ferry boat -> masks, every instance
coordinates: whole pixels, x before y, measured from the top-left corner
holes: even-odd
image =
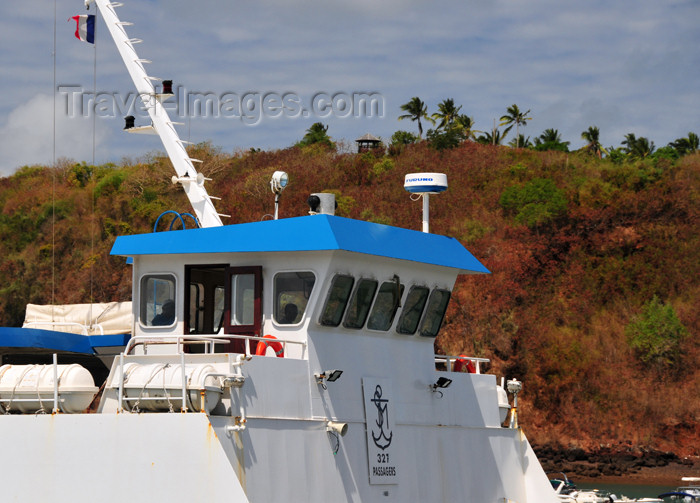
[[[117,17],[119,2],[88,0],[96,5],[150,114],[152,125],[127,128],[158,133],[195,212],[196,228],[117,237],[111,253],[122,257],[133,278],[132,303],[95,308],[101,315],[84,314],[86,329],[78,334],[65,333],[66,318],[28,313],[26,327],[0,331],[0,411],[0,433],[5,451],[0,467],[5,482],[1,501],[116,502],[120,501],[303,502],[386,502],[555,503],[557,498],[518,422],[501,380],[480,371],[484,360],[463,356],[435,356],[433,348],[458,274],[488,274],[488,270],[454,238],[339,217],[331,194],[311,195],[309,216],[223,226],[203,182],[160,101],[172,94],[167,89],[157,92],[125,29],[130,25]],[[95,334],[98,317],[127,308],[130,312],[126,328]],[[408,190],[426,195],[447,188],[442,177],[421,176],[405,182]],[[284,188],[286,175],[276,172],[272,190]],[[517,399],[520,383],[512,379],[507,386]]]

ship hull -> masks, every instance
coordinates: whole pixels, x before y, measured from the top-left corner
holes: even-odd
[[[291,502],[441,502],[468,501],[472,503],[519,502],[545,502],[552,491],[522,431],[502,428],[464,428],[397,424],[395,432],[406,439],[391,466],[398,470],[392,484],[370,484],[364,423],[351,423],[344,438],[323,433],[325,426],[316,421],[249,418],[245,431],[226,431],[234,423],[230,417],[217,417],[199,413],[125,414],[6,416],[0,424],[6,454],[0,466],[7,483],[3,491],[3,501],[112,502],[128,501]]]

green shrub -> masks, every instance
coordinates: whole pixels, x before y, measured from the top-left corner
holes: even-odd
[[[394,161],[389,158],[385,158],[375,163],[374,163],[371,169],[371,178],[375,179],[381,177],[385,173],[394,169]]]
[[[535,228],[548,223],[565,213],[567,208],[567,201],[564,191],[557,188],[553,180],[549,179],[538,178],[530,181],[522,186],[516,185],[507,188],[500,197],[499,203],[506,212],[514,215],[516,221],[531,228]]]
[[[688,336],[688,332],[681,322],[670,304],[661,302],[655,295],[651,300],[644,305],[640,314],[634,317],[627,326],[625,331],[629,345],[634,351],[637,358],[643,363],[661,371],[677,371],[681,369],[681,343]]]
[[[67,177],[70,184],[76,187],[85,187],[92,177],[95,169],[95,166],[88,165],[84,162],[73,164],[70,169]]]
[[[397,130],[392,136],[390,145],[394,146],[399,145],[407,145],[419,142],[419,137],[412,133],[401,130]]]
[[[96,185],[94,191],[94,196],[98,197],[114,193],[118,191],[122,183],[126,178],[126,174],[122,171],[115,171],[103,177]]]
[[[426,135],[427,140],[430,146],[438,151],[455,148],[463,141],[467,138],[466,137],[463,129],[458,127],[451,127],[447,129],[429,129]]]

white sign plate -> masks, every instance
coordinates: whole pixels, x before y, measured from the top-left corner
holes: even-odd
[[[397,456],[392,387],[389,379],[373,378],[364,377],[362,381],[363,385],[365,412],[369,478],[370,484],[397,484]]]

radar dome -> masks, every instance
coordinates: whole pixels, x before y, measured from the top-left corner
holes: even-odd
[[[441,173],[413,173],[405,175],[404,189],[411,193],[439,193],[445,191],[448,185],[446,175]]]

